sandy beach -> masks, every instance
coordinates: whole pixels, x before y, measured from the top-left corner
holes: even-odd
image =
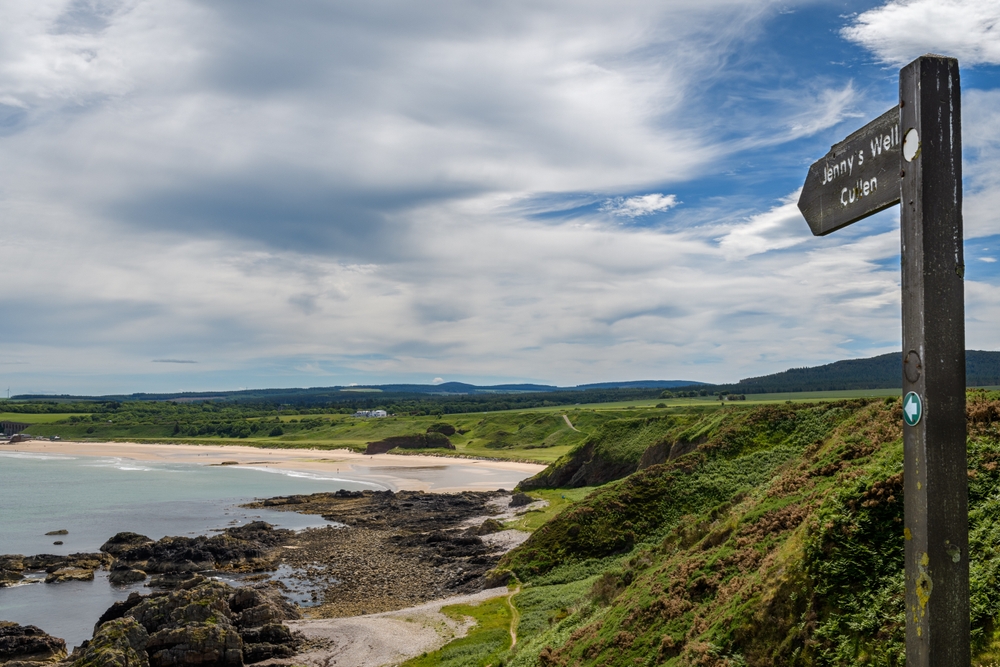
[[[402,490],[445,492],[495,490],[496,484],[483,473],[503,471],[531,476],[544,469],[544,465],[516,462],[454,458],[433,456],[378,454],[371,456],[348,450],[290,449],[272,449],[235,445],[151,444],[123,442],[82,442],[39,440],[0,445],[0,451],[96,457],[116,457],[140,461],[213,465],[235,462],[239,465],[256,468],[338,475],[347,478],[379,483],[395,491]],[[428,482],[429,473],[449,479],[444,486]]]
[[[312,619],[286,622],[287,625],[313,640],[320,640],[324,646],[298,655],[289,660],[275,661],[291,665],[306,665],[310,667],[331,667],[338,665],[357,667],[379,667],[398,664],[423,653],[433,651],[454,639],[465,636],[472,626],[471,622],[459,622],[440,612],[443,606],[457,604],[478,604],[490,599],[511,594],[506,587],[488,589],[471,595],[452,597],[396,611],[337,619]]]

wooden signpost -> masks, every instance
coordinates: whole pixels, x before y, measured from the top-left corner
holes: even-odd
[[[810,168],[798,205],[815,235],[824,235],[901,202],[904,476],[906,615],[906,654],[908,667],[967,667],[970,663],[969,576],[965,397],[964,273],[962,211],[960,92],[958,60],[927,54],[900,70],[900,105],[849,136]]]

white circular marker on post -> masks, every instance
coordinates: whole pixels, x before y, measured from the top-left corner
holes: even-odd
[[[912,427],[918,424],[922,416],[922,402],[919,396],[916,392],[910,392],[904,397],[903,404],[903,412],[904,420],[907,425]]]
[[[911,162],[916,159],[920,152],[921,146],[917,130],[912,128],[905,133],[902,149],[903,157],[907,162]]]

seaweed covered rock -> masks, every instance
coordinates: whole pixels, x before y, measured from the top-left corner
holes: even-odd
[[[150,636],[146,649],[151,667],[167,667],[189,665],[196,665],[218,667],[239,667],[243,666],[243,642],[237,630],[230,624],[218,622],[208,623],[203,621],[164,629]]]
[[[140,652],[148,667],[169,667],[191,665],[222,667],[235,667],[272,658],[288,658],[296,653],[302,641],[280,622],[300,617],[297,610],[270,585],[235,589],[224,583],[194,576],[181,583],[176,590],[145,595],[132,593],[127,600],[117,602],[101,617],[93,639],[85,648],[100,644],[108,654],[107,662],[80,662],[86,655],[77,658],[72,667],[117,667],[124,663],[118,662],[126,653],[121,640],[125,629],[136,625],[142,632],[133,632],[138,639],[126,642],[133,650]],[[111,650],[112,638],[117,642]]]
[[[503,531],[504,527],[502,523],[496,519],[488,518],[479,526],[471,528],[470,531],[473,535],[481,536]]]
[[[0,621],[0,664],[19,663],[42,663],[59,661],[66,656],[66,646],[63,640],[49,635],[39,628],[32,625],[22,626],[12,622]]]
[[[63,567],[47,574],[45,579],[45,583],[58,583],[70,581],[92,581],[94,578],[94,570],[90,569],[74,567]]]
[[[108,540],[101,548],[105,553],[113,555],[117,560],[114,571],[122,571],[122,583],[141,580],[138,575],[155,574],[195,573],[218,569],[243,572],[265,570],[274,567],[268,554],[270,549],[285,542],[293,532],[285,529],[275,529],[272,525],[262,521],[256,521],[244,526],[229,528],[222,533],[211,537],[165,537],[155,542],[144,536],[134,533],[120,533]],[[169,578],[162,580],[172,585],[184,578]],[[134,571],[126,574],[125,569]]]
[[[251,588],[247,587],[238,589],[228,598],[228,604],[237,625],[242,628],[251,628],[284,620],[299,619],[300,615],[296,607],[283,598],[278,591],[270,587]]]
[[[164,597],[167,593],[160,593],[148,595],[142,595],[137,592],[131,592],[126,600],[117,601],[103,613],[95,625],[94,631],[94,635],[97,635],[102,625],[107,622],[125,617],[129,611],[144,601],[153,597]]]
[[[9,554],[5,555],[0,555],[0,588],[25,579],[22,573],[24,569],[24,556],[17,554]]]
[[[181,624],[203,622],[211,618],[216,623],[231,622],[231,614],[227,601],[231,588],[223,583],[219,582],[193,579],[191,587],[178,590],[166,595],[144,597],[142,601],[124,612],[142,624],[151,635],[159,630]]]
[[[245,663],[250,664],[276,658],[288,658],[295,654],[300,643],[288,627],[279,623],[270,623],[258,628],[249,628],[240,632],[243,643],[243,658]]]
[[[109,579],[110,583],[122,585],[144,581],[147,577],[147,573],[142,570],[133,568],[126,564],[122,563],[117,563],[110,569]]]
[[[111,555],[118,558],[131,551],[153,545],[154,541],[148,537],[134,532],[120,532],[107,540],[100,548],[100,551]],[[150,557],[147,555],[139,559]]]
[[[0,587],[24,580],[23,573],[27,571],[43,571],[47,573],[45,583],[58,583],[66,581],[85,581],[92,580],[96,569],[110,564],[113,558],[103,553],[76,553],[68,555],[48,554],[40,554],[32,556],[24,556],[13,554],[0,556]]]
[[[133,618],[126,617],[103,623],[92,639],[76,650],[71,658],[71,667],[150,667],[146,649],[149,639],[146,629]]]

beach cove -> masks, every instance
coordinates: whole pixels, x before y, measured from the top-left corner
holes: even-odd
[[[261,519],[278,527],[299,530],[333,525],[319,516],[240,507],[245,503],[273,496],[345,491],[381,490],[429,492],[483,491],[514,487],[518,481],[540,470],[543,466],[520,463],[419,456],[365,455],[343,450],[272,450],[241,446],[155,445],[128,443],[84,443],[33,441],[0,447],[0,495],[5,510],[0,518],[0,552],[30,555],[41,553],[63,554],[96,551],[104,541],[121,530],[137,531],[155,540],[168,535],[208,534]],[[0,590],[0,618],[37,625],[73,646],[89,636],[97,616],[114,601],[127,597],[131,591],[148,592],[141,584],[123,587],[109,586],[106,574],[100,571],[94,581],[53,584],[34,583]],[[48,536],[44,533],[65,529],[68,535]],[[295,602],[308,605],[308,599],[298,598]]]
[[[373,482],[389,490],[411,490],[447,492],[512,488],[519,481],[545,469],[544,465],[521,462],[436,456],[383,454],[367,455],[345,449],[273,449],[236,445],[151,444],[124,442],[80,442],[39,440],[0,446],[0,453],[44,454],[64,456],[119,458],[142,462],[217,465],[235,462],[240,466],[305,478],[337,480],[340,476],[353,481]]]

